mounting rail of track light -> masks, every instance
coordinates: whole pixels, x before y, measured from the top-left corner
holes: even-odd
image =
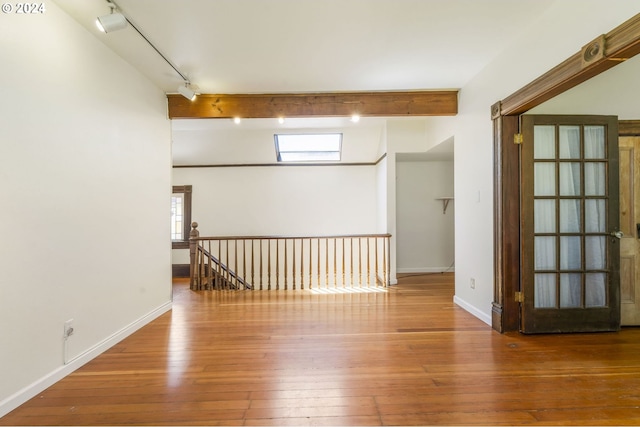
[[[109,14],[97,17],[96,24],[100,31],[107,33],[123,29],[129,24],[157,53],[184,81],[184,84],[178,87],[178,92],[188,99],[194,100],[197,94],[191,86],[190,80],[163,54],[140,30],[126,15],[124,15],[118,5],[112,0],[106,0],[109,8],[111,9]]]

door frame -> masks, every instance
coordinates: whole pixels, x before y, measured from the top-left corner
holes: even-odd
[[[606,34],[598,36],[579,51],[546,73],[502,100],[491,105],[491,118],[493,122],[494,168],[494,296],[492,306],[492,327],[499,332],[518,331],[520,304],[516,299],[516,294],[521,291],[520,274],[522,244],[519,225],[521,216],[520,209],[520,180],[519,167],[520,163],[519,146],[514,143],[514,135],[520,132],[519,115],[640,53],[640,13],[630,19]]]

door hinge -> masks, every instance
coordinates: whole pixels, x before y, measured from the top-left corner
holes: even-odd
[[[514,144],[515,144],[519,145],[523,143],[523,134],[519,133],[515,133],[517,134],[514,134]]]
[[[516,302],[521,303],[525,302],[524,301],[524,296],[522,292],[515,292],[514,297]]]

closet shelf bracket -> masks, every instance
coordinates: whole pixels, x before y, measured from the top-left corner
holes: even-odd
[[[451,197],[442,197],[434,199],[442,201],[443,205],[443,214],[445,214],[450,201],[451,201],[455,198]]]

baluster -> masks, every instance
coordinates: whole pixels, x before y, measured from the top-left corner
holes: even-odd
[[[276,290],[279,290],[279,239],[276,239]]]
[[[358,262],[359,282],[359,286],[363,286],[362,273],[363,268],[362,267],[362,257],[361,253],[362,245],[362,239],[358,237]]]
[[[334,244],[334,261],[333,265],[334,275],[334,288],[337,288],[337,242],[337,238],[333,238]]]
[[[263,239],[260,239],[259,250],[260,250],[259,254],[260,264],[260,290],[263,290]]]
[[[354,272],[353,247],[353,238],[350,238],[350,276],[351,286],[355,285],[354,284]]]
[[[217,272],[216,279],[216,287],[218,290],[222,290],[223,283],[222,282],[223,277],[222,266],[221,267],[222,261],[222,250],[221,245],[222,241],[218,239],[218,262],[216,268]]]
[[[312,266],[312,240],[310,237],[309,242],[309,289],[312,289],[313,280],[312,279],[313,275]]]
[[[202,265],[202,250],[199,249],[197,255],[197,271],[196,284],[197,290],[201,290],[201,285]]]
[[[189,237],[190,264],[190,289],[195,290],[197,289],[195,280],[196,276],[197,268],[197,257],[196,259],[198,242],[197,240],[199,237],[199,231],[197,230],[198,224],[197,222],[191,222],[192,229],[190,230]]]
[[[370,287],[371,283],[370,261],[370,249],[369,242],[370,238],[368,236],[366,239],[366,249],[367,269],[367,287]]]
[[[270,251],[271,245],[271,239],[267,239],[268,244],[267,249],[268,251],[267,266],[268,272],[267,270],[268,278],[268,290],[271,290],[271,249]]]
[[[327,237],[325,240],[325,288],[329,288],[329,240]]]
[[[225,260],[224,265],[226,266],[225,271],[227,277],[227,281],[224,284],[225,289],[229,289],[229,285],[231,284],[231,276],[230,272],[231,266],[231,258],[229,255],[229,239],[225,239],[224,244],[225,244],[226,252]]]
[[[317,280],[318,288],[321,288],[321,261],[320,242],[320,238],[318,238],[317,241]]]
[[[235,281],[236,289],[238,289],[238,276],[239,272],[238,265],[238,239],[234,239],[234,267],[230,272],[232,271],[235,272]],[[232,278],[233,280],[233,276],[231,276]]]
[[[345,268],[345,238],[342,238],[342,284],[343,288],[346,287]]]
[[[242,239],[243,247],[243,254],[242,258],[243,266],[243,272],[242,279],[244,282],[244,288],[246,291],[247,283],[246,285],[247,280],[246,271],[246,239]]]
[[[303,271],[304,255],[304,239],[299,239],[301,240],[300,259],[300,274],[301,284],[300,289],[304,289],[304,275]]]
[[[292,238],[292,247],[293,245],[292,252],[292,257],[293,285],[291,289],[296,290],[296,240]]]
[[[284,268],[285,272],[284,277],[284,289],[288,291],[288,252],[287,248],[288,246],[287,242],[288,243],[287,239],[284,239]]]
[[[385,241],[384,263],[384,287],[388,286],[390,279],[390,259],[388,259],[388,253],[390,256],[390,238],[386,236]]]
[[[254,241],[255,240],[251,239],[251,289],[254,290],[255,288],[255,281],[254,274],[255,270],[254,265]]]
[[[211,256],[207,256],[207,267],[206,274],[205,289],[210,290],[212,289],[213,285],[213,275],[212,268],[213,270]],[[212,254],[211,249],[211,240],[207,240],[207,247],[209,254]]]
[[[378,263],[379,239],[377,236],[374,241],[375,241],[375,283],[377,287],[378,282],[377,281],[379,269],[378,271]]]

